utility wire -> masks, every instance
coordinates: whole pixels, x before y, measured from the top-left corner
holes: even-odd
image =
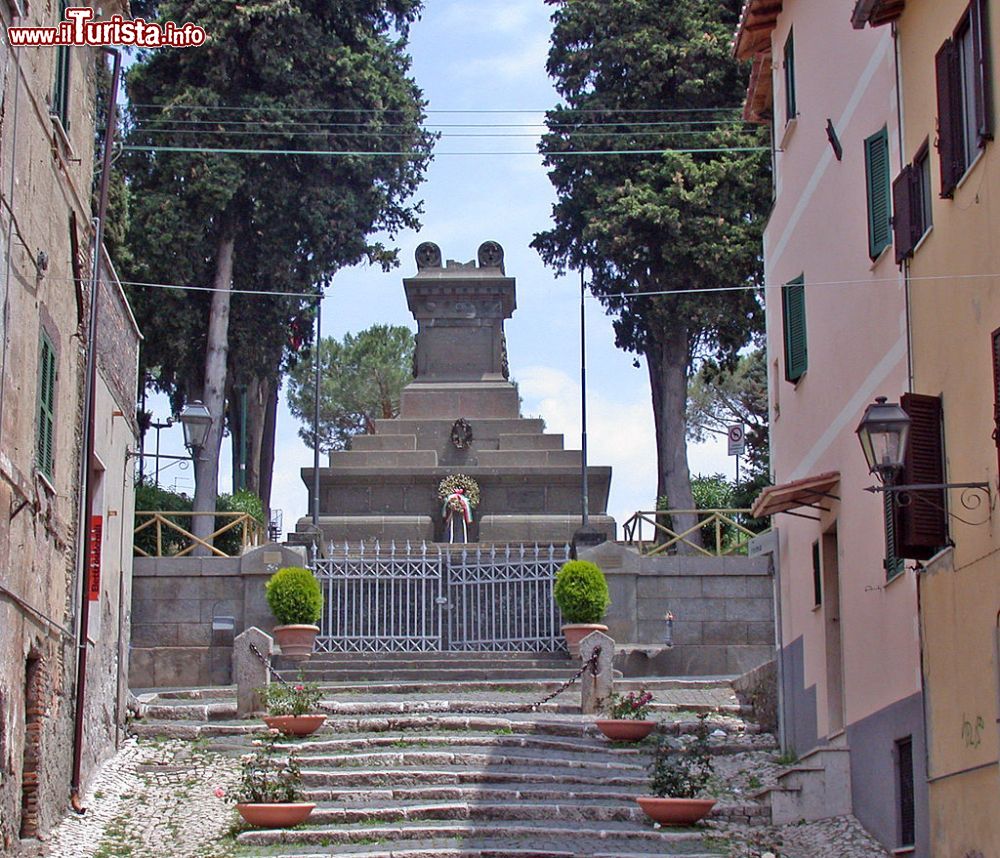
[[[172,129],[142,128],[143,133],[156,134],[168,134],[223,135],[241,137],[269,136],[273,137],[290,136],[326,137],[331,136],[389,138],[406,138],[414,136],[414,133],[366,131],[329,131],[321,130],[305,131],[241,129],[237,130],[215,129]],[[713,132],[701,130],[644,130],[639,131],[572,132],[573,137],[605,138],[610,137],[631,137],[656,135],[679,136],[704,136]],[[494,139],[537,138],[542,134],[532,133],[480,133],[446,132],[438,135],[436,139],[467,138]]]
[[[763,290],[784,288],[788,283],[767,283],[759,285],[748,285],[694,289],[683,289],[612,293],[593,297],[603,299],[611,298],[624,299],[631,298],[746,291],[755,292]],[[825,288],[887,284],[903,285],[901,277],[858,280],[841,280],[813,281],[805,283],[809,288],[821,287]],[[909,282],[962,281],[999,278],[1000,275],[994,273],[927,275],[909,278]],[[214,287],[124,280],[119,280],[120,285],[161,289],[206,292],[218,291]],[[262,290],[228,289],[229,293],[253,295],[264,297],[286,297],[316,300],[319,296],[314,293],[305,293]],[[46,278],[73,283],[72,278]]]
[[[417,159],[440,156],[527,155],[550,157],[575,156],[651,155],[674,154],[690,154],[771,151],[768,147],[751,146],[743,147],[634,149],[570,151],[541,153],[535,150],[513,151],[460,151],[424,153],[409,151],[315,150],[232,148],[208,147],[126,145],[120,148],[124,151],[167,152],[209,154],[296,155],[362,157],[406,157]]]
[[[548,123],[544,122],[528,123],[421,123],[421,130],[436,128],[542,128],[549,130],[569,130],[597,128],[619,128],[624,125],[635,127],[669,127],[678,126],[688,128],[694,126],[746,126],[751,124],[739,119],[725,119],[709,120],[693,119],[694,120],[638,121],[627,120],[606,122],[567,123]],[[199,119],[179,119],[162,117],[136,117],[139,127],[149,123],[171,123],[177,125],[264,125],[271,124],[320,127],[355,127],[370,128],[374,123],[370,120],[351,122],[325,122],[290,119],[229,119],[225,118]],[[379,123],[381,128],[413,128],[410,123]]]
[[[742,114],[743,106],[708,108],[574,108],[563,106],[534,109],[429,109],[421,111],[424,115],[435,114],[466,114],[470,115],[487,114],[544,114],[550,112],[592,114],[677,114],[730,112]],[[223,105],[132,103],[131,107],[171,110],[175,109],[260,112],[279,110],[285,112],[310,113],[343,113],[384,115],[400,113],[410,115],[411,111],[399,109],[359,108],[339,108],[325,107],[317,108],[293,107],[281,105],[263,106],[245,106]]]

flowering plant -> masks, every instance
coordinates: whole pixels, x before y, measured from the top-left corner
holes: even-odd
[[[280,756],[276,745],[281,734],[276,730],[270,730],[262,740],[253,741],[256,748],[254,752],[241,758],[241,775],[239,784],[227,792],[219,787],[215,791],[215,795],[238,804],[257,804],[290,803],[301,801],[303,797],[301,790],[301,771],[293,751],[286,757]]]
[[[269,715],[280,716],[284,715],[299,716],[312,713],[316,709],[321,697],[321,691],[317,684],[300,681],[290,685],[282,683],[269,685],[257,690],[263,699]]]
[[[463,474],[453,474],[441,479],[438,488],[438,498],[449,503],[453,495],[463,495],[467,500],[470,507],[474,508],[478,506],[480,501],[480,488],[475,479]]]
[[[705,792],[712,778],[714,765],[705,713],[699,716],[699,722],[693,741],[679,749],[670,746],[670,740],[660,737],[651,767],[650,787],[655,797],[694,798]]]
[[[610,718],[617,720],[645,720],[648,716],[650,704],[653,699],[653,695],[644,689],[638,692],[630,691],[627,695],[611,694]]]

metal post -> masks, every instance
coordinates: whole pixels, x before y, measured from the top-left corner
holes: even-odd
[[[587,436],[586,354],[585,337],[585,292],[584,269],[581,264],[580,279],[580,332],[581,354],[581,450],[582,466],[581,481],[582,503],[582,526],[587,527],[589,522],[588,469]]]
[[[240,433],[238,479],[239,484],[238,489],[242,491],[246,489],[247,477],[247,424],[248,394],[246,385],[240,385]]]
[[[313,439],[314,443],[312,523],[318,535],[319,519],[320,471],[320,413],[321,371],[321,313],[323,292],[320,288],[317,299],[314,363],[315,367],[314,414]]]

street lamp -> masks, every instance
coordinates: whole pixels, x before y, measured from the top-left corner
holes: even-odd
[[[199,400],[194,400],[185,405],[178,418],[182,425],[183,429],[185,445],[191,453],[196,458],[198,453],[205,444],[212,424],[212,416],[206,406]]]
[[[895,476],[903,467],[911,421],[909,417],[897,403],[887,403],[886,397],[877,397],[875,403],[869,405],[856,430],[870,472],[876,474],[883,483],[892,483]]]

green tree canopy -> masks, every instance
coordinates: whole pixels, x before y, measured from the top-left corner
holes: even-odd
[[[691,508],[692,500],[686,454],[685,412],[688,374],[697,357],[710,355],[730,363],[763,323],[763,307],[756,291],[712,291],[722,288],[760,286],[762,278],[761,233],[768,202],[768,163],[760,133],[743,125],[738,109],[745,93],[745,70],[731,57],[731,38],[738,22],[741,0],[671,0],[547,0],[554,8],[554,27],[547,67],[564,102],[548,112],[541,147],[557,197],[552,228],[535,236],[533,246],[558,273],[586,268],[590,273],[590,289],[615,317],[616,345],[645,357],[650,380],[657,444],[658,496],[668,496],[675,508]]]
[[[401,390],[412,378],[414,336],[408,328],[400,326],[375,325],[355,335],[347,333],[341,342],[334,338],[324,338],[320,345],[320,449],[324,451],[346,449],[352,436],[373,431],[374,419],[398,417]],[[298,433],[309,447],[313,447],[315,364],[311,357],[299,363],[290,373],[288,399],[291,413],[303,423]]]
[[[369,237],[416,227],[419,207],[408,202],[423,177],[433,138],[422,129],[423,97],[410,76],[405,37],[421,8],[420,0],[268,0],[247,4],[231,0],[163,0],[143,8],[160,19],[201,24],[210,36],[202,48],[144,51],[128,74],[128,169],[131,200],[129,281],[212,286],[210,293],[135,287],[131,297],[146,338],[142,362],[155,371],[155,386],[171,394],[176,408],[186,399],[200,397],[217,419],[196,471],[196,510],[216,489],[222,413],[236,383],[255,386],[254,402],[275,404],[282,367],[311,336],[316,304],[293,296],[316,293],[339,269],[366,260],[387,269],[396,264],[396,251]],[[293,294],[289,296],[232,295],[231,289]]]

